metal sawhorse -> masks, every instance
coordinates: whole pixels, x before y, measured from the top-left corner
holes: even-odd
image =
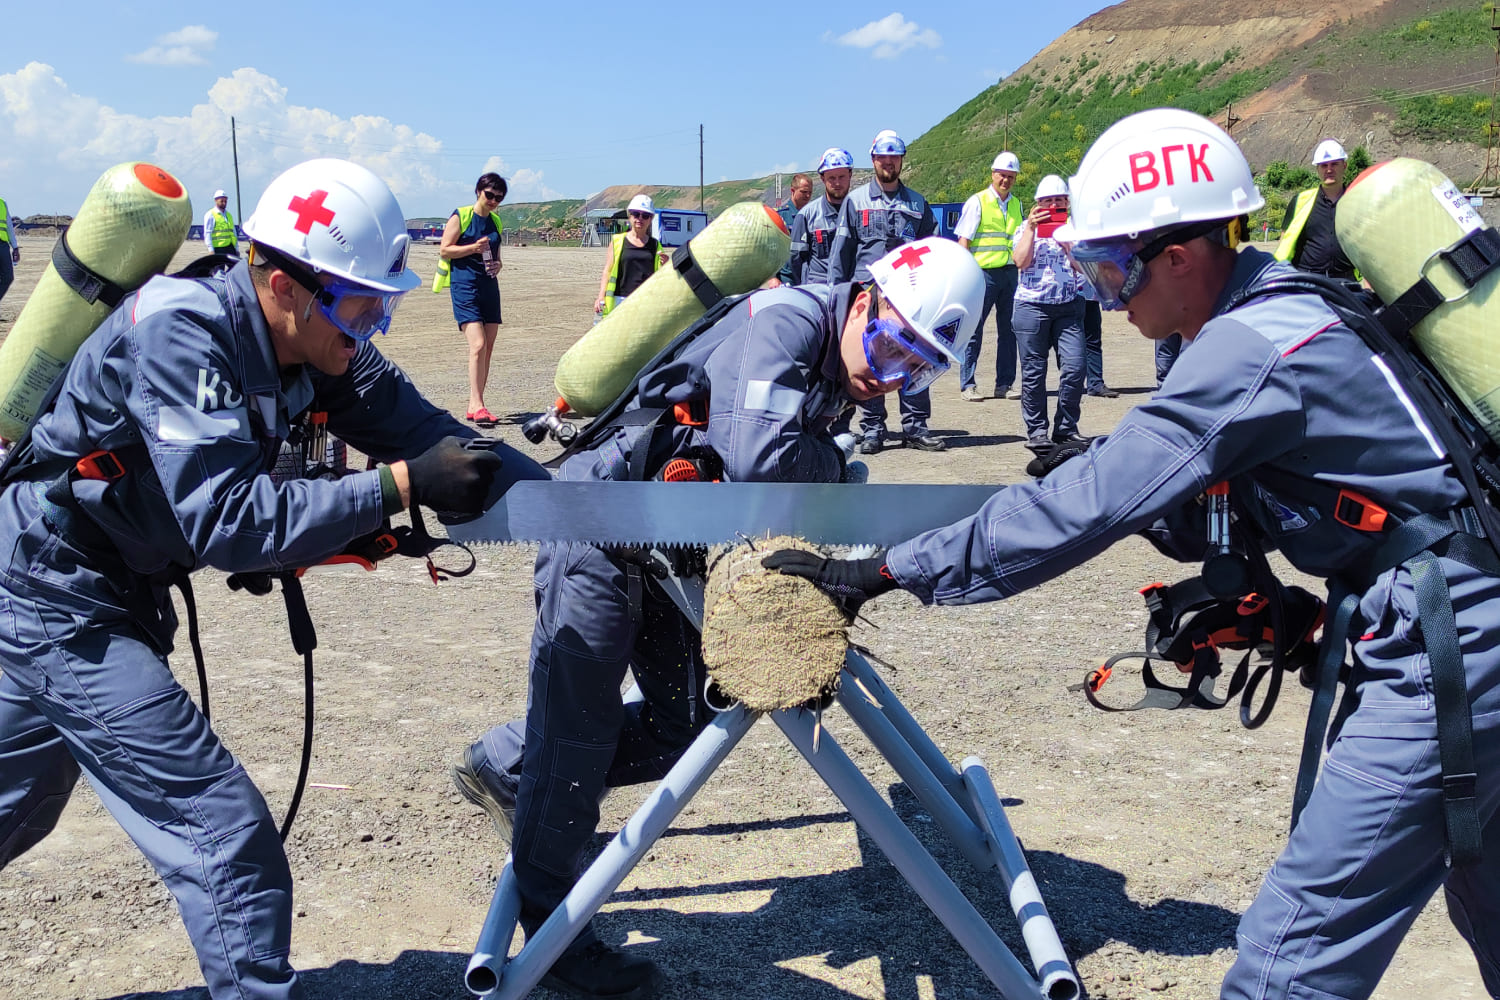
[[[774,711],[770,717],[1007,1000],[1077,1000],[1081,989],[989,775],[977,757],[970,757],[956,770],[860,653],[851,649],[847,655],[836,699],[963,855],[981,872],[999,869],[1036,974],[1029,973],[827,731],[816,736],[815,712],[801,708]],[[591,865],[563,901],[513,959],[506,958],[518,920],[520,900],[508,855],[464,979],[468,990],[486,1000],[516,1000],[527,995],[753,725],[757,715],[737,703],[715,717]],[[691,621],[702,623],[702,587],[671,577],[666,587]]]

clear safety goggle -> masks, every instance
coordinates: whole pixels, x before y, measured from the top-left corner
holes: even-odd
[[[335,279],[327,280],[314,294],[314,299],[323,315],[344,334],[358,341],[365,341],[377,334],[384,334],[388,331],[393,313],[406,292],[382,293],[365,286]]]
[[[950,362],[944,355],[897,321],[885,318],[876,318],[868,324],[863,336],[863,344],[866,358],[877,380],[883,384],[902,383],[899,392],[904,395],[916,394],[927,388],[950,367]]]
[[[1101,308],[1107,310],[1120,310],[1149,283],[1149,272],[1146,265],[1165,245],[1146,257],[1141,241],[1136,237],[1098,240],[1077,241],[1072,246],[1071,255],[1079,269],[1096,291]]]

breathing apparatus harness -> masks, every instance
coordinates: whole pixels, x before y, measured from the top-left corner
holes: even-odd
[[[22,478],[36,482],[44,519],[53,531],[103,565],[125,567],[106,532],[90,518],[74,496],[73,487],[79,480],[116,481],[149,460],[144,443],[113,451],[97,450],[60,469],[38,469],[30,437],[37,420],[53,406],[66,378],[66,366],[47,390],[26,433],[5,452],[0,464],[0,489]],[[305,790],[311,760],[314,711],[314,679],[312,653],[318,642],[300,581],[308,567],[280,571],[231,574],[226,581],[230,588],[264,597],[280,581],[293,647],[304,659],[304,728],[298,776],[279,834],[281,841],[287,838]],[[410,507],[411,526],[392,526],[388,518],[378,530],[357,540],[319,565],[356,564],[372,571],[378,562],[395,554],[424,559],[433,583],[470,575],[477,562],[467,546],[430,536],[418,506]],[[300,417],[287,441],[297,478],[339,477],[352,471],[329,464],[326,414],[309,412]],[[189,568],[174,566],[146,577],[154,585],[176,587],[183,601],[199,689],[199,706],[206,722],[211,720],[208,679]],[[53,262],[59,276],[83,298],[117,307],[124,292],[78,260],[67,247],[64,233],[53,249]],[[197,259],[171,277],[206,279],[240,262],[237,257],[212,253]],[[470,557],[467,566],[449,570],[436,565],[430,553],[447,544],[461,549]]]
[[[1333,518],[1348,527],[1378,537],[1376,548],[1363,565],[1329,578],[1326,610],[1313,594],[1275,582],[1260,545],[1230,516],[1228,485],[1220,484],[1208,493],[1210,550],[1202,576],[1168,588],[1156,583],[1142,591],[1153,614],[1147,633],[1148,654],[1123,654],[1091,672],[1082,687],[1090,702],[1103,709],[1096,696],[1118,660],[1151,654],[1173,661],[1192,675],[1184,689],[1160,683],[1145,662],[1146,697],[1130,708],[1220,707],[1242,690],[1241,719],[1248,728],[1263,723],[1274,702],[1281,669],[1301,669],[1303,683],[1313,690],[1291,810],[1293,828],[1312,791],[1339,681],[1346,682],[1345,703],[1350,703],[1353,682],[1343,659],[1361,597],[1383,573],[1402,566],[1410,574],[1431,669],[1443,792],[1447,862],[1454,868],[1473,866],[1482,855],[1482,833],[1476,806],[1477,777],[1467,685],[1449,589],[1439,559],[1448,558],[1500,579],[1500,452],[1410,336],[1411,329],[1446,298],[1424,277],[1390,304],[1373,308],[1359,286],[1320,275],[1301,273],[1276,277],[1243,288],[1230,299],[1225,312],[1267,295],[1310,294],[1319,296],[1383,363],[1442,444],[1471,502],[1455,510],[1420,514],[1403,521],[1367,497],[1343,488],[1333,503]],[[1469,288],[1500,267],[1500,232],[1483,227],[1437,254]],[[1202,688],[1218,676],[1217,648],[1252,648],[1269,643],[1273,660],[1247,679],[1245,655],[1221,700]],[[1252,693],[1268,670],[1271,682],[1261,711],[1251,711]],[[1248,621],[1237,624],[1229,643],[1224,624],[1230,606]],[[1242,542],[1242,557],[1224,543],[1230,529]],[[1320,622],[1324,632],[1315,649],[1311,636]],[[1268,611],[1270,628],[1262,631],[1257,618]],[[1234,602],[1252,584],[1256,593]]]

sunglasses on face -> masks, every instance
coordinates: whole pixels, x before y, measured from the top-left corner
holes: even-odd
[[[503,200],[504,195],[498,192],[488,190],[483,191],[483,196],[489,201],[498,202]]]
[[[652,218],[652,213],[641,211],[630,211],[629,216],[633,219],[641,219],[648,220]]]

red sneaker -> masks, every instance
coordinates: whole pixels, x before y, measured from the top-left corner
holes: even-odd
[[[482,407],[468,417],[479,426],[494,426],[496,419],[486,407]]]

